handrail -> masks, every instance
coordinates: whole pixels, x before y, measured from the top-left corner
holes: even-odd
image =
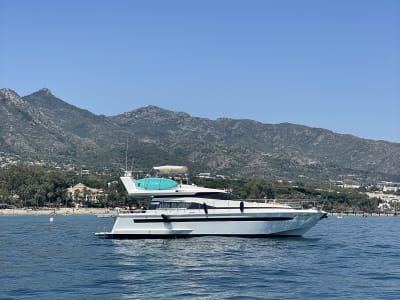
[[[265,199],[243,199],[243,201],[252,202],[265,203],[278,204],[282,204],[287,205],[293,208],[299,209],[316,208],[322,208],[325,200],[317,199]]]

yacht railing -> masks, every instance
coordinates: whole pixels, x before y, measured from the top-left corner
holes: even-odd
[[[292,207],[290,208],[299,209],[309,209],[313,208],[322,209],[324,205],[324,201],[319,199],[318,200],[314,199],[244,199],[244,201],[251,202],[263,203],[281,205],[286,205]]]

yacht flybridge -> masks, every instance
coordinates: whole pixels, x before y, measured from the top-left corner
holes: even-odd
[[[95,235],[107,238],[169,238],[213,235],[218,236],[238,236],[253,237],[276,236],[301,236],[311,228],[321,219],[326,217],[326,213],[316,208],[306,209],[296,209],[284,204],[253,202],[237,199],[225,190],[201,187],[187,183],[183,183],[182,177],[178,176],[179,173],[187,174],[187,168],[182,166],[164,166],[153,168],[161,175],[172,174],[171,178],[155,177],[135,179],[129,171],[120,179],[131,197],[151,197],[151,203],[149,208],[130,211],[126,213],[122,212],[117,215],[111,232],[100,232]]]

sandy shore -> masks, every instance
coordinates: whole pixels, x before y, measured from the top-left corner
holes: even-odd
[[[102,208],[57,208],[54,212],[58,215],[93,215],[114,214],[118,213],[115,210]],[[40,209],[36,210],[26,209],[0,209],[0,216],[21,215],[21,216],[26,215],[49,215],[55,210],[51,209]],[[398,215],[392,212],[388,213],[365,213],[359,212],[355,214],[353,213],[328,213],[328,216],[336,217],[361,216],[359,217],[372,216],[393,216]]]
[[[55,213],[58,215],[93,215],[109,213],[114,213],[114,211],[103,208],[78,208],[80,209],[72,208],[60,208],[55,210]],[[19,215],[50,215],[54,210],[51,209],[40,209],[36,210],[20,209],[0,209],[0,216]]]

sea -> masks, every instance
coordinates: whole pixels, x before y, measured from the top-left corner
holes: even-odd
[[[99,218],[94,215],[56,216],[51,223],[48,216],[0,216],[0,299],[400,299],[400,217],[388,216],[374,217],[346,216],[339,218],[332,216],[321,221],[301,238],[264,238],[200,237],[164,240],[110,240],[94,236],[97,231],[110,231],[114,218]]]

